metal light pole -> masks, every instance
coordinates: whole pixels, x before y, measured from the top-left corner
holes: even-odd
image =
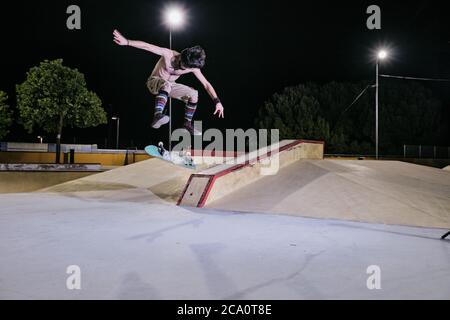
[[[120,123],[120,118],[118,117],[112,117],[112,120],[116,120],[117,121],[116,130],[116,149],[119,149],[119,139]]]
[[[379,157],[379,133],[378,129],[379,123],[379,113],[378,115],[379,109],[379,64],[379,60],[377,57],[376,68],[376,98],[375,96],[376,104],[376,108],[375,112],[376,120],[376,158],[378,161]]]
[[[172,32],[174,29],[182,26],[184,22],[184,13],[182,9],[178,7],[174,6],[166,9],[165,18],[166,22],[169,27],[169,47],[172,51]],[[172,99],[169,95],[169,118],[170,116],[169,125],[169,151],[172,151],[172,143],[171,139],[172,135]]]
[[[378,161],[379,157],[379,64],[380,60],[384,60],[387,56],[387,52],[384,50],[380,50],[378,53],[376,63],[376,98],[375,96],[376,104],[376,108],[375,112],[376,116],[376,158]]]
[[[171,141],[172,133],[172,98],[173,97],[169,96],[169,152],[173,151],[172,150],[172,139]],[[172,24],[169,24],[169,47],[171,51],[172,49]]]

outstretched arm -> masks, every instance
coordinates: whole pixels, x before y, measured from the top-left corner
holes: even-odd
[[[114,30],[113,34],[114,36],[114,42],[119,45],[122,46],[129,46],[148,51],[157,55],[158,55],[162,56],[167,54],[171,51],[170,50],[165,48],[159,47],[142,41],[130,40],[126,39],[118,30]]]
[[[215,115],[217,114],[219,118],[224,118],[224,108],[220,101],[216,92],[214,88],[211,84],[205,77],[199,69],[196,69],[193,73],[202,84],[210,96],[216,104],[216,108],[214,114]]]

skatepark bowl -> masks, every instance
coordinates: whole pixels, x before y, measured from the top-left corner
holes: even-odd
[[[323,160],[323,143],[310,141],[281,141],[279,148],[257,153],[238,163],[232,158],[219,165],[200,164],[201,157],[193,158],[199,166],[197,172],[156,159],[151,159],[31,192],[0,194],[0,299],[323,299],[450,299],[450,241],[440,239],[450,228],[450,171],[396,161],[354,160]],[[74,290],[68,288],[69,266],[79,267],[80,287]],[[276,163],[276,170],[266,170]]]

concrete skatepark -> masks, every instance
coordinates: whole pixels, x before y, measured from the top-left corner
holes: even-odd
[[[281,142],[278,151],[252,156],[236,164],[236,159],[229,159],[222,164],[202,163],[196,172],[153,159],[85,177],[34,192],[0,195],[0,241],[2,260],[0,267],[0,299],[446,299],[450,298],[450,241],[439,238],[450,229],[450,171],[393,161],[323,160],[323,144],[300,140]],[[66,268],[75,264],[81,269],[81,290],[68,290],[66,286]],[[368,267],[376,265],[381,269],[381,290],[371,290],[367,287]],[[275,160],[279,167],[273,175],[261,175]]]

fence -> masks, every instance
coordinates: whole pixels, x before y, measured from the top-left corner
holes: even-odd
[[[413,145],[403,145],[403,158],[410,158],[439,159],[450,159],[450,147],[431,146]]]

